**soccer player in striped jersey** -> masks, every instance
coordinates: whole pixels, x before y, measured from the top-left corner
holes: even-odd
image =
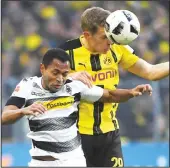
[[[149,92],[150,96],[152,93],[152,89],[150,85],[139,85],[135,88],[131,89],[123,89],[109,90],[94,86],[90,88],[80,81],[67,79],[67,76],[70,70],[70,57],[64,50],[58,49],[51,49],[46,52],[43,58],[40,69],[42,77],[32,77],[23,79],[16,87],[16,88],[7,102],[2,114],[2,124],[8,124],[13,123],[26,115],[28,119],[30,130],[27,136],[32,140],[32,147],[30,151],[31,159],[29,166],[34,167],[44,166],[49,167],[72,166],[70,167],[79,166],[86,166],[86,162],[81,144],[81,139],[76,125],[78,106],[80,99],[90,102],[94,102],[98,101],[105,102],[124,102],[133,97],[142,95],[145,92]]]
[[[75,79],[82,79],[90,85],[88,79],[90,74],[92,78],[92,84],[108,89],[115,89],[119,83],[119,66],[128,71],[142,78],[153,81],[162,79],[169,76],[169,62],[161,63],[156,65],[152,65],[148,63],[134,54],[134,50],[129,46],[126,46],[113,44],[108,40],[104,31],[105,20],[109,16],[110,12],[98,7],[93,7],[85,10],[81,17],[81,26],[83,33],[79,38],[70,40],[61,45],[60,47],[69,53],[71,60],[71,69],[73,73],[71,76]],[[101,103],[103,102],[88,103],[81,101],[79,109],[78,125],[82,140],[82,145],[87,162],[87,166],[94,167],[123,167],[124,165],[119,132],[119,125],[116,116],[116,112],[118,107],[118,103]]]

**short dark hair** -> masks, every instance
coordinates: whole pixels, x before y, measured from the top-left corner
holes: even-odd
[[[42,65],[43,63],[45,67],[49,66],[52,62],[54,59],[58,59],[60,61],[64,63],[64,62],[69,61],[70,64],[70,61],[71,63],[70,58],[66,51],[63,50],[59,48],[51,48],[53,49],[49,49],[44,55],[42,61]]]
[[[110,12],[110,11],[104,9],[99,7],[93,7],[86,9],[83,13],[81,17],[81,27],[83,31],[89,31],[93,34],[95,34],[97,31],[99,26],[104,26],[106,19],[109,16]]]

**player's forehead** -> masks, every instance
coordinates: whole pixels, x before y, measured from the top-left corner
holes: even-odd
[[[70,65],[69,61],[61,62],[61,61],[57,59],[53,59],[53,60],[49,66],[50,69],[53,70],[58,70],[64,72],[65,71],[69,71],[70,69]]]
[[[96,33],[95,32],[96,35],[101,36],[105,35],[104,26],[99,26]]]

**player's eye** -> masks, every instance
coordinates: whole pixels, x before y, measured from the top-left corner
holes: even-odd
[[[69,74],[67,72],[65,73],[63,73],[63,77],[65,77]]]
[[[51,73],[54,75],[57,75],[59,73],[55,71]]]
[[[107,36],[105,34],[103,37],[102,35],[102,39],[107,39]]]
[[[57,75],[61,72],[57,70],[53,70],[55,71],[52,71],[52,74],[56,76]]]

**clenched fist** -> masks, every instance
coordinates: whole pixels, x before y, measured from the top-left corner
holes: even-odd
[[[143,85],[139,85],[132,89],[131,88],[132,92],[132,93],[134,97],[142,95],[144,93],[149,93],[150,97],[152,94],[152,88],[150,84],[141,84]]]

